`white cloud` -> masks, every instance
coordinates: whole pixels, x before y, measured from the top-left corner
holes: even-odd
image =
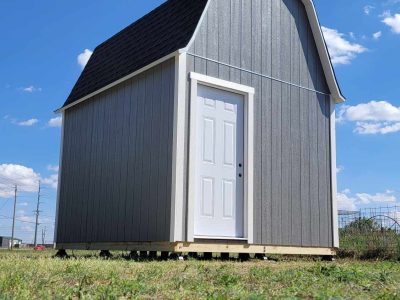
[[[356,205],[357,199],[348,195],[347,193],[343,192],[337,194],[337,199],[338,209],[341,210],[353,211],[357,210],[357,206]]]
[[[57,189],[58,185],[58,178],[59,166],[53,165],[48,165],[47,168],[50,171],[55,172],[55,174],[51,174],[49,177],[43,178],[42,179],[42,183],[51,187],[55,189]]]
[[[20,121],[15,118],[10,117],[12,116],[7,115],[2,119],[7,120],[11,123],[15,125],[29,127],[34,125],[39,122],[39,120],[35,118],[27,119],[29,120]]]
[[[59,166],[53,165],[48,165],[47,168],[49,171],[57,172],[57,174],[59,170]]]
[[[375,10],[375,7],[370,5],[365,5],[367,6],[364,6],[363,10],[365,15],[370,15],[371,12],[374,8]]]
[[[343,190],[342,193],[346,194],[350,194],[351,192],[351,190],[347,188],[348,189]]]
[[[36,216],[34,215],[27,215],[25,210],[18,210],[16,214],[17,219],[22,221],[32,223],[32,224],[25,224],[26,228],[26,231],[34,231],[34,224],[36,221]],[[50,224],[54,223],[54,219],[49,217],[40,217],[39,215],[39,224],[43,224],[44,222],[47,226],[47,224],[51,226]]]
[[[12,164],[2,164],[0,167],[0,197],[8,198],[14,196],[14,185],[18,185],[18,191],[23,192],[36,192],[38,189],[38,184],[40,177],[40,175],[30,168],[24,166]]]
[[[400,0],[388,0],[384,2],[383,5],[385,6],[389,6],[394,5],[400,3]]]
[[[17,218],[22,221],[27,222],[33,222],[31,223],[35,222],[35,217],[33,216],[27,216],[25,210],[22,209],[17,211]]]
[[[37,122],[38,124],[38,119],[33,118],[28,120],[16,122],[16,124],[20,126],[24,126],[29,127],[35,125]]]
[[[25,87],[20,88],[20,90],[22,90],[24,92],[28,93],[41,92],[42,90],[42,88],[33,86],[32,84],[31,86]]]
[[[78,64],[80,65],[82,69],[85,67],[88,62],[90,58],[93,53],[91,50],[87,49],[85,49],[82,53],[78,55],[77,60]]]
[[[379,122],[375,123],[361,122],[357,122],[356,125],[356,129],[355,127],[354,132],[365,135],[368,134],[386,134],[395,133],[400,131],[400,123]]]
[[[355,122],[356,126],[354,132],[361,134],[386,134],[400,131],[400,107],[396,107],[390,103],[385,101],[371,101],[369,102],[351,106],[343,105],[338,112],[337,122],[342,123],[346,121]]]
[[[342,172],[343,172],[344,168],[343,166],[337,166],[336,169],[336,173],[338,174]]]
[[[10,198],[14,196],[14,187],[16,184],[19,192],[37,193],[38,189],[39,180],[43,184],[51,187],[56,189],[58,184],[58,174],[53,174],[48,177],[42,178],[40,174],[36,172],[31,168],[26,167],[21,165],[13,164],[2,164],[0,167],[0,197],[5,198]],[[52,165],[52,171],[55,171],[56,167]]]
[[[355,106],[345,106],[341,108],[345,111],[345,116],[347,120],[354,121],[400,121],[400,107],[396,107],[389,103],[385,101],[370,101],[369,103],[365,103],[359,104]]]
[[[48,126],[51,127],[61,127],[62,125],[62,117],[54,117],[56,118],[51,118],[48,122]]]
[[[352,195],[350,190],[347,189],[337,194],[338,208],[340,210],[348,210],[353,211],[358,209],[358,205],[364,205],[381,203],[396,203],[397,199],[393,192],[388,190],[383,193],[370,194],[366,193],[359,193]]]
[[[381,35],[382,37],[382,33],[383,32],[379,31],[375,33],[373,33],[373,38],[376,40],[380,39]]]
[[[365,193],[360,193],[356,194],[357,198],[359,199],[361,203],[365,204],[376,203],[395,203],[398,199],[394,196],[392,191],[387,191],[384,193],[378,193],[373,195]]]
[[[55,189],[57,189],[58,183],[58,174],[53,174],[46,178],[42,178],[42,183],[51,187]]]
[[[33,225],[22,225],[21,228],[21,230],[27,232],[32,233],[36,230],[35,229]]]
[[[346,64],[350,64],[351,62],[357,55],[367,51],[367,49],[361,45],[356,43],[352,43],[345,39],[345,35],[339,32],[335,29],[332,29],[322,26],[322,30],[327,44],[332,61],[333,65]]]
[[[382,22],[384,23],[391,28],[392,32],[397,33],[395,34],[400,34],[400,14],[394,14],[393,16],[389,10],[382,15],[383,18]]]

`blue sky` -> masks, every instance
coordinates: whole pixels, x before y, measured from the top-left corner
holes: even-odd
[[[47,227],[46,241],[51,243],[53,235],[60,135],[60,121],[53,111],[61,106],[82,70],[82,66],[97,45],[161,3],[163,0],[136,1],[121,0],[115,1],[52,1],[46,0],[30,1],[0,1],[0,25],[1,31],[0,66],[0,235],[11,235],[12,197],[13,183],[19,184],[16,236],[23,238],[25,242],[31,242],[33,237],[33,226],[38,180],[42,181],[42,193],[40,236],[42,228]],[[397,156],[400,145],[400,118],[399,79],[400,61],[398,57],[400,46],[400,0],[379,0],[375,1],[345,0],[326,1],[317,0],[315,2],[331,53],[334,60],[336,73],[343,92],[348,100],[345,105],[338,106],[337,138],[339,201],[340,207],[346,209],[396,204],[400,198],[400,161]]]

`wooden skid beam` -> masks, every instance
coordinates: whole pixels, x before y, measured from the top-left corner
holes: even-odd
[[[262,245],[235,244],[229,243],[222,244],[216,243],[179,243],[176,247],[178,252],[205,252],[228,253],[242,253],[255,254],[259,253],[268,254],[299,255],[325,255],[329,256],[336,255],[335,249],[331,248],[303,247],[270,246]]]
[[[102,250],[106,249],[112,251],[110,250],[129,251],[152,251],[171,252],[175,252],[175,247],[176,243],[162,242],[131,242],[129,243],[64,243],[56,244],[56,249],[62,249],[69,250],[67,249],[76,250]]]
[[[66,250],[70,249],[79,250],[118,250],[133,251],[182,252],[201,252],[224,253],[237,253],[260,254],[296,255],[307,255],[330,256],[336,256],[336,248],[312,247],[271,246],[265,245],[252,245],[227,241],[219,242],[193,242],[195,243],[181,242],[174,243],[166,242],[144,242],[122,243],[99,243],[57,244],[55,249],[62,249]]]

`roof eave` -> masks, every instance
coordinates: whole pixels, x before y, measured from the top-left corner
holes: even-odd
[[[319,55],[330,92],[332,96],[336,103],[342,103],[346,101],[346,98],[342,94],[338,84],[337,80],[332,64],[329,54],[327,46],[322,32],[319,20],[314,4],[312,0],[301,0],[305,6],[308,17],[313,34],[317,47]]]
[[[140,69],[133,72],[118,80],[113,82],[108,85],[77,100],[68,105],[62,107],[56,110],[55,109],[55,113],[62,113],[66,110],[76,105],[97,95],[133,77],[148,70],[153,67],[158,65],[166,61],[167,60],[172,58],[179,54],[182,49],[179,49],[157,60],[156,61],[145,66]]]

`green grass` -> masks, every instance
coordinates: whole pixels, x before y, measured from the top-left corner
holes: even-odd
[[[400,260],[400,235],[392,231],[375,231],[366,233],[364,232],[343,232],[342,230],[340,237],[341,250],[338,254],[344,257],[349,257],[365,259],[377,258],[384,259],[389,259]]]
[[[121,254],[115,253],[112,260],[102,260],[88,252],[75,252],[76,257],[66,260],[52,259],[53,251],[41,253],[19,250],[12,252],[0,251],[0,299],[79,299],[127,299],[131,298],[148,299],[249,299],[286,298],[347,299],[351,298],[366,299],[400,299],[400,262],[364,262],[349,260],[341,260],[334,262],[321,262],[309,260],[283,260],[276,262],[268,262],[252,260],[248,262],[197,261],[193,260],[186,261],[146,262],[138,262],[124,259]]]

